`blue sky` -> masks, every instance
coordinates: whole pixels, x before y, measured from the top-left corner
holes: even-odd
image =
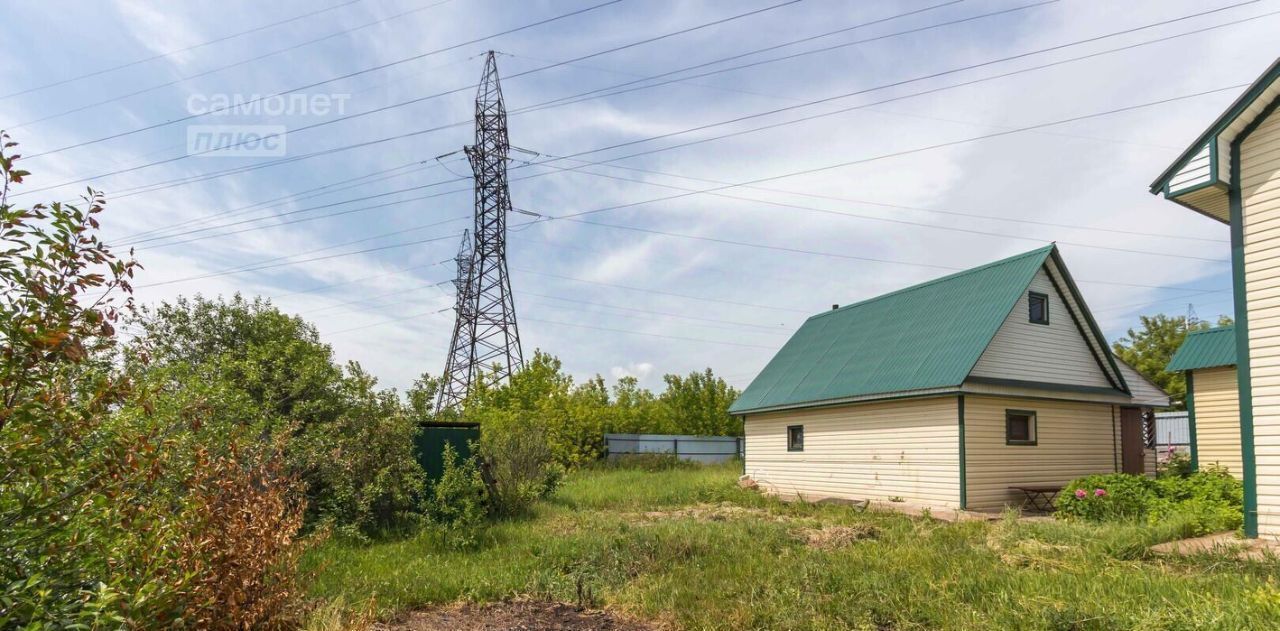
[[[8,45],[0,66],[0,94],[10,94],[154,56],[128,67],[0,99],[0,125],[21,143],[33,175],[18,202],[75,198],[87,177],[111,199],[103,228],[110,241],[135,244],[145,271],[136,296],[145,303],[193,293],[262,295],[314,322],[341,359],[356,359],[388,385],[404,388],[422,371],[440,373],[452,327],[451,259],[472,207],[466,168],[458,149],[472,140],[468,120],[485,50],[496,49],[509,111],[906,13],[911,15],[631,86],[659,85],[512,115],[512,190],[517,209],[554,216],[621,206],[568,221],[512,215],[508,256],[526,356],[538,347],[560,356],[575,377],[634,375],[657,389],[663,374],[711,367],[742,388],[807,315],[1056,241],[1108,337],[1117,338],[1145,312],[1184,313],[1189,302],[1203,319],[1230,312],[1226,227],[1146,193],[1147,185],[1241,90],[1274,59],[1279,15],[1041,69],[1037,66],[1280,10],[1278,2],[1109,2],[1090,0],[848,2],[805,0],[671,37],[516,77],[519,73],[782,3],[626,0],[507,35],[488,36],[601,3],[597,1],[406,0],[146,3],[54,1],[8,4],[0,31]],[[296,92],[309,98],[338,99],[348,116],[448,91],[455,92],[344,121],[336,110],[215,115],[129,132],[187,116],[190,106],[221,95],[271,95],[385,64],[391,66]],[[188,125],[285,125],[288,157],[317,156],[265,168],[275,158],[186,156]],[[1215,9],[1212,14],[873,91],[864,90]],[[921,148],[1166,99],[1164,104],[927,150]],[[825,51],[694,78],[689,75],[830,47]],[[148,190],[151,185],[242,167],[241,173]],[[335,148],[435,127],[439,130],[339,152]],[[326,8],[336,8],[205,46],[189,47]],[[144,242],[136,234],[163,228],[198,233]],[[1024,8],[914,33],[880,36],[1020,7]],[[407,62],[400,60],[483,37],[487,39]],[[654,200],[759,179],[757,184]],[[118,133],[118,138],[38,155]],[[855,162],[802,175],[777,176]]]

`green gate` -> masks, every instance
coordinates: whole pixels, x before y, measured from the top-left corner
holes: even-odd
[[[445,444],[452,445],[456,453],[463,458],[469,458],[472,454],[470,443],[479,439],[480,434],[479,425],[474,423],[427,423],[419,426],[419,430],[415,439],[416,458],[430,480],[437,480],[443,474],[443,456]]]

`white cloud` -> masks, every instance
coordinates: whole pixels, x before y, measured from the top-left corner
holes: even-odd
[[[653,371],[654,365],[648,362],[639,362],[637,363],[630,363],[625,366],[615,366],[610,369],[610,373],[615,380],[627,377],[634,377],[638,380],[642,381],[648,377]]]

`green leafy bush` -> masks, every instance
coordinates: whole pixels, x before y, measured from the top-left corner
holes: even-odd
[[[331,348],[321,342],[314,326],[273,306],[269,301],[235,296],[229,299],[181,298],[144,311],[135,323],[144,332],[131,343],[125,358],[135,378],[179,402],[199,394],[211,432],[247,432],[264,436],[288,433],[290,438],[285,456],[290,472],[304,482],[307,499],[307,524],[312,528],[324,522],[342,535],[359,538],[415,524],[424,475],[411,450],[416,424],[394,390],[377,389],[377,381],[353,361],[344,368],[335,363]]]
[[[1072,481],[1059,494],[1057,502],[1057,514],[1064,517],[1071,517],[1094,521],[1104,521],[1144,517],[1158,492],[1155,480],[1147,477],[1116,473],[1086,476]]]
[[[136,355],[127,371],[118,360],[116,325],[133,310],[129,287],[138,264],[117,258],[96,236],[105,199],[90,190],[86,209],[57,203],[21,209],[8,204],[9,184],[20,183],[27,173],[15,168],[6,135],[0,137],[0,394],[0,629],[273,628],[298,607],[294,565],[302,546],[296,536],[305,504],[274,450],[238,449],[234,431],[212,431],[210,409],[233,410],[241,399],[205,382],[174,379],[181,373],[156,373],[156,378],[140,380],[134,370],[146,365],[146,354]]]
[[[474,545],[487,517],[486,499],[486,488],[479,469],[473,459],[462,459],[450,444],[446,443],[443,453],[443,469],[440,477],[430,483],[425,504],[428,518],[445,536],[450,545],[462,548]]]
[[[487,466],[493,481],[490,509],[493,514],[500,516],[518,515],[528,511],[536,500],[550,496],[557,488],[563,476],[564,468],[556,462],[544,428],[537,419],[502,410],[490,410],[480,416],[481,431],[478,452]]]
[[[1161,476],[1174,476],[1185,477],[1194,472],[1190,455],[1182,452],[1171,453],[1160,473]]]
[[[1167,475],[1157,479],[1127,474],[1108,474],[1088,476],[1073,481],[1064,488],[1057,501],[1058,517],[1098,522],[1130,520],[1146,520],[1149,524],[1175,520],[1183,524],[1187,535],[1194,536],[1239,528],[1243,520],[1243,485],[1221,468],[1210,467],[1185,476]]]

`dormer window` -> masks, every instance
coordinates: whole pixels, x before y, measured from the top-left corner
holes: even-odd
[[[1048,295],[1035,292],[1030,292],[1028,296],[1029,314],[1029,319],[1030,323],[1047,325],[1049,324],[1048,303]]]

